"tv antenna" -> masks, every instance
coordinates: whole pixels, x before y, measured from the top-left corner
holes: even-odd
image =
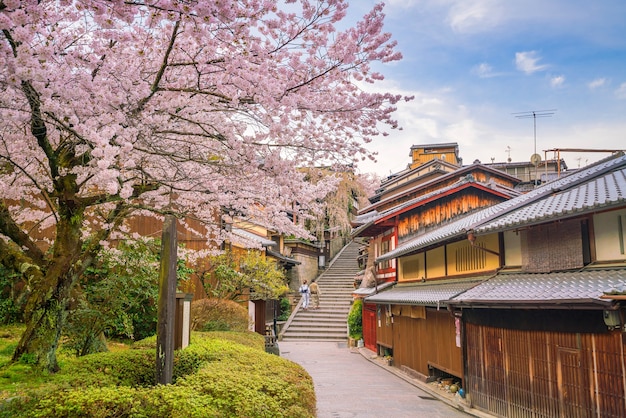
[[[526,119],[533,118],[534,144],[534,150],[533,154],[530,159],[532,164],[535,165],[535,187],[537,184],[537,176],[538,172],[537,167],[541,160],[540,156],[537,152],[536,125],[536,118],[543,118],[552,117],[557,110],[558,109],[549,109],[545,110],[535,110],[520,112],[512,113],[516,118],[521,119]]]

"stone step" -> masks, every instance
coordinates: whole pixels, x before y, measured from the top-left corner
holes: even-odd
[[[297,327],[289,331],[285,336],[291,337],[302,336],[331,336],[342,338],[347,338],[347,327],[327,328],[315,328]]]
[[[349,312],[349,308],[345,308],[343,309],[339,309],[324,311],[323,309],[315,310],[314,309],[302,310],[292,319],[292,322],[307,320],[307,321],[314,322],[322,320],[322,318],[327,318],[333,320],[346,320]]]
[[[295,321],[291,323],[289,329],[290,333],[293,332],[303,331],[318,330],[338,330],[346,333],[346,321],[344,317],[343,321],[339,320],[326,322],[315,321],[313,326],[311,323],[314,321]]]
[[[310,326],[314,326],[318,324],[330,324],[334,323],[343,322],[345,326],[349,312],[347,311],[342,313],[340,312],[325,315],[323,320],[321,316],[317,316],[309,314],[305,310],[305,312],[298,315],[292,319],[291,324],[301,324],[305,323]]]
[[[333,339],[340,339],[347,340],[347,330],[345,329],[342,331],[312,330],[310,331],[303,330],[293,331],[287,335],[282,336],[284,341],[288,338],[292,340],[301,338],[306,339],[313,339],[317,338],[326,339],[332,338]]]
[[[346,341],[348,337],[343,337],[335,335],[301,335],[295,334],[292,336],[283,336],[282,341],[290,342],[297,341],[307,341],[305,340],[314,341],[326,341],[330,342],[341,341]]]
[[[316,280],[321,290],[319,309],[299,309],[294,313],[281,332],[280,338],[285,341],[309,340],[314,341],[347,341],[347,318],[353,301],[352,294],[354,290],[354,280],[357,273],[361,270],[357,264],[358,249],[362,244],[351,242],[341,252],[331,264]]]

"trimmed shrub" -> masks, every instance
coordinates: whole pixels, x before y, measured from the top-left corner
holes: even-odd
[[[191,307],[191,312],[192,330],[203,331],[244,331],[248,330],[249,324],[249,319],[247,309],[234,301],[223,299],[203,299],[192,302]]]
[[[60,375],[71,377],[71,384],[78,387],[93,386],[122,385],[136,387],[149,387],[154,385],[156,380],[155,364],[156,360],[155,350],[128,350],[117,352],[110,352],[98,353],[78,358],[74,361],[68,361]]]
[[[193,333],[190,347],[175,352],[173,384],[164,386],[147,383],[151,378],[154,383],[155,348],[93,354],[68,361],[59,373],[48,376],[47,382],[34,389],[24,389],[10,400],[4,400],[0,406],[0,417],[178,417],[311,417],[315,417],[316,401],[312,379],[302,367],[283,358],[265,353],[262,336],[232,333],[200,334]],[[231,341],[237,339],[245,341],[246,345]]]
[[[201,341],[211,339],[218,339],[233,342],[261,350],[264,350],[265,344],[265,337],[262,335],[252,331],[242,332],[230,332],[215,331],[211,332],[194,332],[191,336],[191,343],[193,343],[196,338]]]

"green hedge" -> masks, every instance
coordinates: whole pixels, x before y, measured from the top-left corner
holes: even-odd
[[[262,336],[251,333],[209,333],[196,335],[192,332],[192,344],[185,349],[176,351],[174,362],[174,384],[165,386],[154,386],[155,348],[143,348],[90,355],[67,362],[60,373],[49,376],[48,381],[35,388],[21,391],[18,396],[0,400],[0,417],[234,417],[315,417],[316,400],[312,380],[302,367],[281,357],[265,353]]]

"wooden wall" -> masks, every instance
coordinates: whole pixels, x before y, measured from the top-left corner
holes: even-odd
[[[376,343],[381,346],[389,348],[393,348],[393,318],[390,305],[377,305],[376,318]]]
[[[539,418],[568,417],[626,417],[625,361],[622,334],[618,331],[602,333],[573,333],[546,331],[505,329],[467,323],[465,328],[467,373],[466,390],[474,407],[498,416]]]
[[[421,207],[417,210],[413,210],[408,214],[402,214],[397,227],[399,243],[409,239],[426,228],[443,223],[461,215],[480,208],[491,206],[500,202],[504,199],[482,191],[477,191],[471,193],[465,192],[439,198],[435,204]]]
[[[456,335],[454,319],[448,310],[438,310],[434,308],[425,308],[425,318],[415,318],[405,314],[405,309],[415,307],[407,306],[402,306],[402,315],[393,317],[393,344],[394,366],[398,367],[406,366],[425,376],[431,375],[429,365],[433,367],[462,379],[463,377],[462,354],[460,347],[456,347]]]

